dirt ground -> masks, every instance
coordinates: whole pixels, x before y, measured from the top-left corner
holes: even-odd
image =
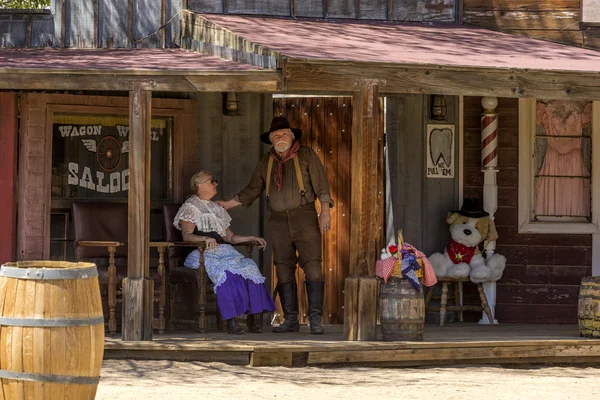
[[[172,399],[176,400],[221,399],[358,399],[449,400],[454,399],[517,400],[582,399],[591,400],[600,399],[600,366],[590,367],[517,367],[483,366],[424,368],[361,368],[357,367],[322,369],[318,368],[301,368],[232,366],[220,363],[114,360],[106,360],[104,364],[96,400],[129,400]]]

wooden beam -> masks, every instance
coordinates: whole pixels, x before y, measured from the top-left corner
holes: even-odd
[[[166,48],[166,36],[167,36],[166,32],[166,27],[167,21],[166,17],[167,9],[167,0],[161,0],[161,27],[165,27],[161,29],[160,30],[160,48]]]
[[[352,178],[351,189],[352,194],[351,207],[350,268],[354,276],[367,277],[375,277],[375,271],[374,263],[378,251],[375,247],[382,232],[378,209],[379,199],[381,195],[378,191],[378,182],[383,179],[378,170],[379,159],[383,156],[383,130],[380,123],[378,91],[380,83],[385,85],[385,80],[369,79],[359,79],[354,83],[360,87],[360,92],[355,92],[353,99],[351,174]]]
[[[250,362],[250,366],[254,367],[277,366],[292,367],[292,352],[280,352],[282,351],[268,352],[255,351],[251,353]]]
[[[149,267],[150,197],[150,155],[151,133],[151,111],[152,95],[150,91],[141,90],[143,85],[152,85],[152,81],[148,82],[133,81],[133,89],[130,93],[129,138],[130,145],[129,156],[128,226],[128,275],[123,284],[123,292],[124,312],[122,334],[124,340],[152,340],[153,290],[153,282],[150,278]]]
[[[290,92],[312,90],[348,91],[358,79],[364,77],[367,70],[369,77],[386,80],[386,86],[382,89],[382,93],[435,94],[474,96],[490,96],[514,98],[542,98],[580,100],[600,99],[600,74],[596,71],[555,71],[520,69],[461,67],[450,67],[435,65],[395,64],[324,61],[312,61],[289,59],[286,65],[285,89]]]
[[[191,83],[196,91],[226,92],[230,91],[241,92],[274,92],[280,90],[282,86],[280,77],[281,75],[274,71],[267,73],[248,74],[231,76],[222,76],[200,75],[186,76],[187,80]]]
[[[0,197],[0,224],[3,228],[0,232],[0,264],[15,260],[15,248],[17,231],[16,226],[17,203],[16,198],[17,190],[17,153],[18,149],[17,144],[18,128],[18,100],[17,93],[13,92],[0,92],[0,148],[4,149],[0,155],[0,185],[3,193]]]
[[[212,72],[205,75],[195,74],[189,74],[174,75],[170,74],[146,75],[125,75],[109,73],[96,74],[92,73],[81,74],[63,73],[42,73],[29,71],[0,70],[0,74],[3,74],[4,79],[0,80],[0,89],[7,90],[109,90],[120,91],[124,90],[123,81],[129,81],[137,79],[152,79],[156,85],[147,89],[155,91],[170,91],[183,92],[206,91],[272,92],[278,90],[281,86],[280,74],[275,71],[230,72]]]
[[[507,10],[519,10],[523,11],[540,10],[580,10],[580,0],[496,0],[492,1],[488,0],[463,0],[463,7],[465,10],[472,9],[481,9],[506,11]]]
[[[483,11],[471,9],[463,11],[463,23],[503,30],[520,29],[548,29],[571,30],[579,30],[580,14],[580,10],[542,11]]]
[[[353,275],[345,280],[345,310],[344,335],[346,340],[375,340],[377,297],[378,284],[375,275],[375,262],[378,250],[377,248],[382,232],[383,213],[379,205],[382,194],[379,188],[379,182],[383,180],[382,169],[378,168],[379,161],[383,156],[383,130],[381,124],[378,90],[380,85],[385,85],[385,81],[377,79],[357,79],[354,84],[361,90],[353,94],[352,149],[351,175],[352,181],[350,250],[350,269]]]
[[[127,28],[127,32],[128,44],[130,48],[135,48],[133,33],[133,11],[134,13],[133,6],[133,0],[127,0],[128,4],[128,11]]]
[[[345,279],[344,292],[344,329],[343,334],[345,340],[352,341],[358,340],[357,334],[358,330],[358,288],[359,286],[358,277],[352,276]]]

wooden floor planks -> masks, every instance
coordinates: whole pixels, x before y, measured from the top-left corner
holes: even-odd
[[[328,326],[325,336],[310,335],[304,326],[300,333],[284,334],[265,333],[261,335],[251,334],[232,336],[222,332],[211,332],[204,334],[189,332],[180,332],[154,336],[153,342],[124,342],[118,338],[107,338],[105,345],[105,359],[118,358],[188,360],[260,366],[282,366],[291,367],[314,366],[333,366],[349,364],[369,366],[416,366],[485,363],[489,364],[538,363],[600,364],[600,340],[579,337],[577,326],[551,325],[520,325],[506,324],[490,326],[463,323],[444,326],[426,326],[424,342],[343,341],[342,326]]]

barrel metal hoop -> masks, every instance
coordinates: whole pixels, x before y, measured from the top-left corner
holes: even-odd
[[[98,272],[96,267],[73,269],[30,269],[10,267],[3,266],[0,269],[0,276],[10,278],[41,280],[67,280],[78,279],[93,278],[98,276]]]
[[[60,327],[83,326],[88,326],[104,324],[104,316],[98,316],[98,317],[62,319],[44,319],[22,318],[0,317],[0,326],[9,326],[32,327]]]
[[[591,300],[600,300],[600,295],[592,295],[588,294],[586,295],[580,295],[579,298],[579,302],[583,302]]]
[[[57,383],[78,384],[95,385],[99,383],[101,377],[72,376],[45,374],[41,374],[0,370],[0,378],[30,381],[41,382]]]

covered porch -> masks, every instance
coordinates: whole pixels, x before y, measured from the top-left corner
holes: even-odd
[[[152,92],[239,92],[352,96],[351,203],[348,208],[349,231],[344,239],[349,242],[348,262],[339,271],[337,278],[345,283],[345,300],[341,305],[344,326],[331,326],[332,341],[323,340],[320,347],[347,340],[376,340],[377,281],[374,272],[374,261],[383,245],[385,224],[383,151],[384,137],[381,121],[381,98],[407,94],[422,95],[442,94],[456,96],[459,104],[463,96],[485,96],[510,98],[599,99],[598,53],[591,51],[465,27],[313,22],[278,19],[224,16],[203,16],[187,12],[183,21],[182,45],[189,50],[1,50],[0,70],[5,77],[0,86],[4,90],[101,91],[116,91],[129,93],[128,111],[131,135],[129,155],[130,169],[128,194],[129,220],[128,283],[125,287],[123,338],[129,341],[156,340],[147,347],[167,345],[177,336],[152,337],[152,311],[148,256],[150,221],[150,200],[149,147]],[[45,182],[42,191],[28,175],[20,176],[18,250],[19,259],[49,258],[49,229],[50,179],[44,152],[51,148],[47,138],[24,136],[30,143],[32,152],[22,154],[23,175],[32,171]],[[464,325],[456,328],[426,327],[424,348],[431,352],[418,360],[435,357],[435,342],[445,343],[447,329],[457,329],[456,338],[448,342],[451,348],[485,348],[487,356],[494,353],[496,335],[484,345],[465,339],[470,333],[461,329],[481,329],[480,333],[512,335],[509,325],[486,327]],[[542,345],[535,357],[577,356],[572,352],[590,342],[564,337],[564,327],[551,326],[571,353]],[[463,195],[464,177],[460,167],[463,148],[462,135],[458,133],[457,195],[449,201],[454,207]],[[131,352],[146,345],[108,339],[107,351]],[[197,335],[200,352],[221,342],[220,334]],[[411,351],[421,344],[372,344],[369,354],[379,348]],[[182,200],[185,172],[175,170],[176,200]],[[228,338],[222,343],[249,354],[259,347],[243,347],[244,340],[232,342]],[[280,345],[266,335],[259,338],[262,343],[274,343],[270,353],[279,353],[287,338]],[[532,326],[530,340],[552,341],[552,337],[542,335]],[[30,204],[36,206],[35,218],[26,215],[25,210]],[[507,352],[518,358],[512,342],[507,339]],[[301,347],[298,353],[310,360],[310,349]],[[324,36],[334,43],[328,48],[322,46]],[[348,344],[353,351],[362,351],[361,344]],[[31,116],[35,124],[46,123],[38,116]],[[289,350],[283,358],[293,360],[294,351]],[[458,126],[462,125],[460,109],[457,105]],[[459,350],[447,359],[461,358]],[[193,339],[184,337],[175,347]],[[488,206],[494,208],[494,199],[489,199]],[[488,184],[498,189],[493,178]],[[188,165],[190,171],[199,166]]]

